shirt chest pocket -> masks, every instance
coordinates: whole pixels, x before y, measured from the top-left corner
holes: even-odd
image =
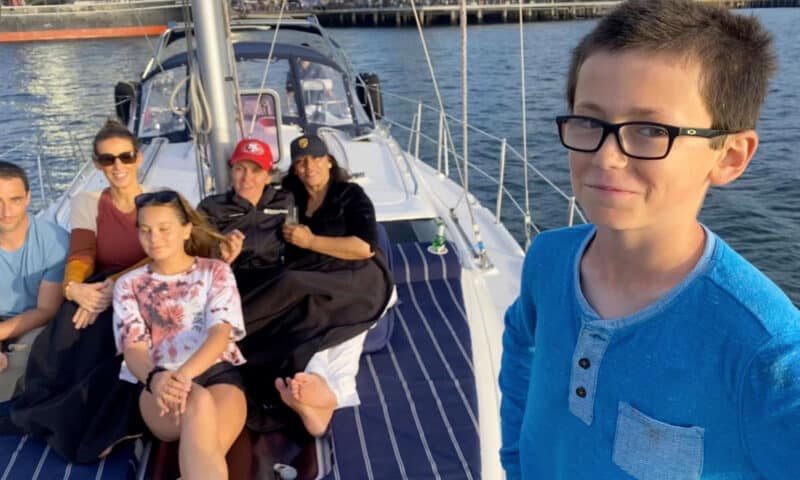
[[[699,479],[703,468],[704,452],[704,429],[699,427],[679,427],[656,420],[640,412],[627,403],[620,402],[613,451],[613,462],[636,480],[692,480]]]

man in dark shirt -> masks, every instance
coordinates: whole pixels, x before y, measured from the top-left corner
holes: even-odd
[[[232,189],[228,192],[207,197],[198,206],[198,210],[206,216],[210,223],[228,237],[234,247],[232,266],[240,292],[243,296],[257,286],[271,279],[280,271],[282,242],[281,229],[289,206],[294,205],[292,194],[271,185],[272,177],[273,158],[269,145],[257,139],[245,139],[238,144],[230,160],[231,169]]]

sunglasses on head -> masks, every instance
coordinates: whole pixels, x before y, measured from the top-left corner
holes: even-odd
[[[123,164],[132,164],[136,162],[137,158],[137,151],[130,151],[128,152],[123,152],[116,155],[108,153],[97,154],[93,157],[97,163],[105,167],[113,165],[118,158]]]
[[[143,193],[136,196],[134,202],[137,209],[150,205],[159,205],[177,202],[183,210],[183,207],[178,200],[178,193],[171,190],[163,190],[161,191]]]

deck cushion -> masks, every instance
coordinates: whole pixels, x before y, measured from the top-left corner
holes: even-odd
[[[332,422],[332,441],[334,445],[334,469],[326,479],[384,478],[430,479],[479,479],[481,473],[477,413],[477,400],[472,361],[471,342],[466,317],[460,280],[461,267],[454,252],[439,257],[426,252],[427,244],[409,243],[394,245],[394,271],[398,289],[399,301],[396,307],[396,331],[385,349],[362,357],[357,383],[361,406],[337,411]]]
[[[90,465],[77,465],[65,461],[50,449],[48,445],[41,440],[26,436],[0,436],[0,478],[11,480],[38,480],[64,479],[77,480],[134,480],[138,463],[135,456],[134,447],[135,441],[129,441],[117,447],[113,453],[98,463]]]
[[[363,345],[363,353],[371,353],[379,350],[385,347],[391,337],[394,328],[395,318],[394,307],[389,307],[383,315],[368,332]],[[378,243],[380,247],[385,253],[388,267],[393,270],[393,256],[392,247],[385,229],[381,224],[377,224],[377,229]]]

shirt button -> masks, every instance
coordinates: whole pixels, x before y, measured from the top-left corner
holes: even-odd
[[[587,394],[587,393],[584,387],[578,387],[575,392],[577,396],[581,398],[585,398]]]
[[[580,367],[584,369],[588,369],[589,368],[591,364],[588,358],[581,358],[578,363]]]

